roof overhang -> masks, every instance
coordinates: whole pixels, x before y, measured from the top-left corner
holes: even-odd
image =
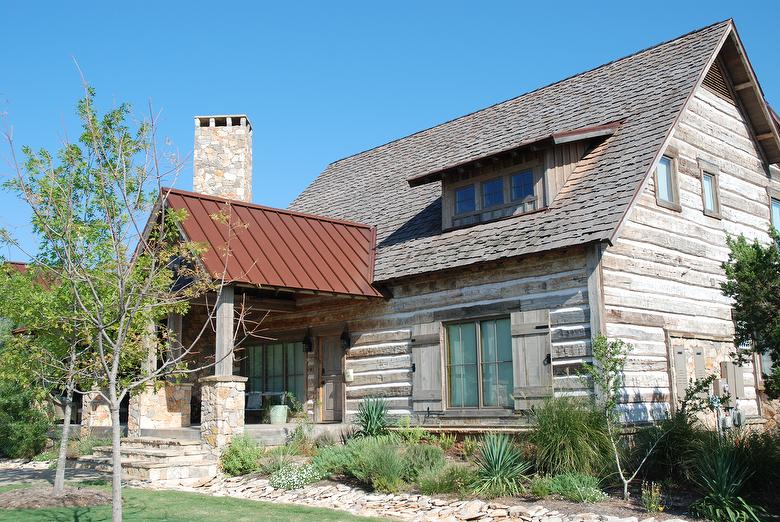
[[[754,135],[768,163],[780,164],[780,130],[777,116],[769,107],[765,100],[763,92],[735,27],[732,22],[731,32],[720,50],[720,56],[728,71],[738,100],[751,124]]]
[[[407,181],[410,186],[414,187],[438,181],[455,172],[461,172],[467,168],[486,162],[497,160],[505,156],[515,154],[525,149],[532,150],[542,150],[557,145],[579,141],[608,137],[614,134],[623,122],[621,121],[562,131],[525,140],[510,148],[499,150],[495,152],[442,168],[408,177]]]

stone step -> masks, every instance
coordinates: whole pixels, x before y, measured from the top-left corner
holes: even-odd
[[[122,475],[124,480],[173,481],[179,482],[185,479],[204,479],[212,477],[217,474],[218,465],[216,461],[210,460],[200,460],[187,463],[172,463],[135,459],[122,459]],[[90,455],[81,457],[74,463],[77,469],[87,468],[106,473],[112,473],[111,458]]]
[[[120,449],[120,454],[122,458],[133,458],[141,460],[147,460],[159,462],[168,462],[175,463],[188,462],[211,458],[211,453],[199,446],[184,446],[180,448],[135,447],[127,447],[123,445]],[[102,457],[111,457],[112,453],[112,446],[99,446],[93,448],[93,454]]]
[[[148,437],[129,437],[121,439],[121,446],[129,448],[151,448],[151,447],[163,449],[190,447],[201,447],[201,441],[198,439],[187,440],[166,438]]]

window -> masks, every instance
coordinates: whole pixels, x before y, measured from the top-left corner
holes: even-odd
[[[278,343],[248,348],[248,391],[255,392],[291,392],[300,401],[305,400],[305,355],[302,342],[290,342],[286,343]]]
[[[448,406],[455,408],[510,408],[513,403],[512,394],[513,380],[511,326],[508,318],[451,324],[447,326],[447,358]]]
[[[680,210],[680,206],[678,200],[678,190],[676,184],[676,178],[674,160],[668,156],[663,156],[659,162],[656,172],[656,198],[658,205],[675,210]]]
[[[482,208],[488,208],[504,204],[503,183],[503,178],[499,177],[486,181],[482,183]]]
[[[771,197],[771,222],[773,226],[774,226],[776,230],[780,231],[780,200]]]
[[[523,200],[529,197],[534,197],[534,177],[532,169],[511,175],[511,200],[514,201]]]
[[[706,172],[703,172],[702,177],[702,191],[704,214],[714,217],[720,217],[720,211],[717,175]]]
[[[461,214],[476,211],[475,194],[475,188],[473,184],[465,187],[460,188],[455,191],[455,214]]]

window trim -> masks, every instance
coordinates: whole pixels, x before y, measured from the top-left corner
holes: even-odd
[[[701,193],[703,208],[703,213],[707,216],[722,220],[720,198],[719,179],[720,169],[718,165],[702,159],[698,159],[699,169],[699,176],[701,184]],[[707,209],[707,205],[705,191],[705,175],[713,177],[713,197],[715,209],[711,210]]]
[[[481,190],[478,192],[476,183],[470,183],[459,186],[453,188],[453,207],[454,205],[453,214],[455,216],[466,216],[476,212],[478,212],[478,199],[481,194]],[[474,205],[474,210],[461,212],[457,211],[458,202],[457,197],[457,191],[468,188],[470,187],[473,189],[474,193],[473,203]]]
[[[775,223],[773,217],[773,202],[778,202],[780,205],[780,189],[773,188],[771,187],[767,187],[767,192],[769,200],[768,211],[769,209],[769,219],[770,225],[780,232],[780,223]]]
[[[498,412],[510,412],[514,410],[514,403],[510,400],[507,406],[483,406],[484,398],[482,378],[483,374],[482,347],[482,333],[481,322],[486,321],[494,321],[504,319],[510,320],[510,343],[514,342],[511,336],[511,315],[504,314],[481,316],[473,318],[467,318],[441,322],[444,333],[444,353],[443,362],[444,370],[442,382],[444,390],[443,400],[446,410],[452,412]],[[450,404],[450,376],[449,369],[450,351],[449,326],[462,324],[475,324],[476,354],[478,405],[474,407],[454,405]],[[509,362],[512,366],[514,380],[514,349],[511,350],[512,358]]]
[[[655,195],[657,205],[667,209],[679,212],[682,210],[680,203],[679,192],[679,185],[677,173],[677,150],[669,148],[662,156],[659,160],[654,171]],[[661,198],[659,193],[658,172],[658,166],[663,158],[670,159],[670,182],[673,201],[668,201]]]

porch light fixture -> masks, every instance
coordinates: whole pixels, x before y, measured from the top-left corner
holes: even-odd
[[[350,348],[351,342],[351,338],[349,332],[345,329],[340,336],[341,346],[343,350],[347,350]]]
[[[313,341],[309,330],[308,328],[306,334],[304,337],[302,342],[303,346],[304,352],[309,353],[313,351]]]

